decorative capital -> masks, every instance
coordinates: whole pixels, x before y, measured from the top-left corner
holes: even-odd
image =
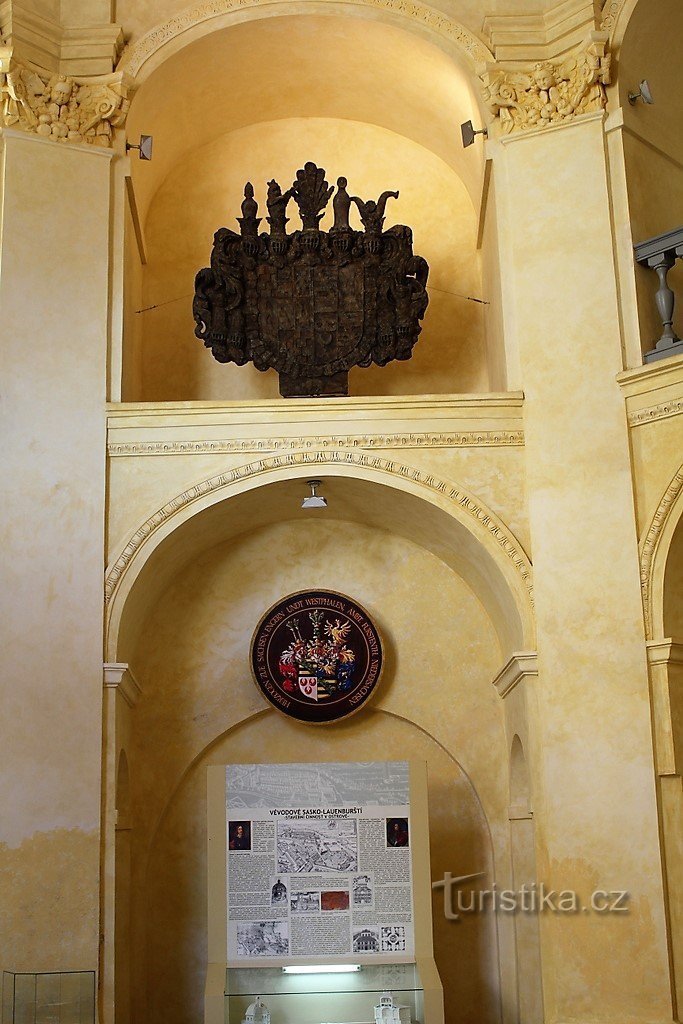
[[[561,60],[547,60],[524,66],[505,67],[495,63],[487,64],[479,77],[482,83],[484,101],[497,122],[501,134],[569,122],[579,115],[602,110],[606,104],[605,86],[610,82],[611,55],[607,53],[607,33],[593,31],[583,46]]]
[[[103,681],[105,689],[113,689],[119,693],[130,707],[134,707],[143,691],[127,663],[103,663]]]
[[[77,78],[49,71],[15,59],[11,47],[0,47],[0,96],[2,124],[60,142],[73,142],[107,148],[111,146],[114,129],[123,126],[129,109],[132,80],[121,71],[107,75]]]

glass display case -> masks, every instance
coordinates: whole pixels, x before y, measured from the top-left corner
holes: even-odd
[[[2,1024],[95,1024],[95,973],[91,971],[85,972],[21,973],[5,971],[3,975],[2,1006]]]
[[[248,968],[227,968],[225,974],[225,1024],[344,1024],[408,1024],[412,1021],[424,1024],[424,990],[417,964],[412,963],[361,965],[360,970],[349,973],[336,973],[296,974],[286,973],[282,967]]]

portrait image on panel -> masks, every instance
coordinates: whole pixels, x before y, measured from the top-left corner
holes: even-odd
[[[405,817],[393,817],[386,819],[386,837],[387,847],[391,847],[396,848],[409,846],[409,832],[408,819]]]
[[[230,821],[228,828],[228,847],[230,851],[251,851],[251,821]]]

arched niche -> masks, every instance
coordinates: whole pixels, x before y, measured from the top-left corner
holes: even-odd
[[[403,364],[354,372],[350,386],[355,395],[504,391],[506,384],[502,344],[498,274],[490,271],[498,259],[490,209],[485,245],[478,249],[483,175],[483,147],[462,148],[458,124],[482,118],[473,68],[456,46],[448,53],[406,19],[399,26],[376,17],[362,5],[333,5],[326,14],[303,5],[294,12],[287,7],[247,7],[227,27],[215,18],[215,28],[187,42],[187,32],[159,49],[153,61],[143,64],[127,124],[129,139],[143,132],[154,134],[155,156],[151,164],[132,161],[131,175],[144,242],[144,265],[129,216],[127,235],[122,395],[125,400],[220,400],[277,397],[277,375],[215,362],[194,335],[191,305],[195,271],[208,264],[214,230],[221,226],[236,226],[244,182],[253,181],[263,217],[266,183],[273,175],[285,187],[308,158],[325,167],[332,184],[343,173],[353,194],[374,198],[387,187],[400,190],[400,199],[388,208],[387,225],[406,222],[414,229],[415,249],[430,261],[430,305],[413,359]],[[290,229],[299,223],[294,209]],[[322,74],[320,52],[326,53]]]
[[[168,804],[153,837],[135,895],[136,942],[135,962],[138,966],[135,1008],[151,1024],[178,1024],[187,1019],[201,1019],[206,945],[205,790],[207,765],[264,760],[276,762],[393,759],[408,756],[428,762],[429,781],[431,870],[433,879],[443,878],[445,872],[465,873],[472,865],[485,876],[474,888],[489,888],[495,870],[494,853],[488,825],[473,785],[452,754],[411,723],[374,710],[329,729],[311,731],[267,710],[220,737],[189,766]],[[473,1006],[482,1024],[498,1024],[501,1000],[495,915],[473,913],[460,922],[449,921],[443,916],[442,892],[434,892],[435,954],[444,985],[448,1019],[458,1023],[470,1020]]]

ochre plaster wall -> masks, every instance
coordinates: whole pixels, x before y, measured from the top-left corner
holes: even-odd
[[[476,245],[476,216],[464,185],[447,165],[425,149],[396,134],[374,126],[347,121],[311,118],[256,124],[231,133],[187,155],[171,172],[154,197],[145,225],[148,260],[143,276],[140,340],[142,377],[140,394],[123,393],[126,400],[225,400],[278,397],[276,372],[259,373],[253,367],[218,364],[194,335],[192,300],[195,273],[208,264],[214,232],[223,225],[236,230],[245,181],[253,181],[261,218],[266,218],[266,182],[274,176],[285,189],[307,158],[326,168],[330,184],[342,174],[348,178],[350,195],[377,198],[386,187],[400,191],[400,197],[387,205],[386,227],[403,222],[413,229],[414,251],[428,259],[430,304],[413,357],[409,362],[351,371],[350,394],[418,394],[486,391],[489,387],[485,341],[484,306],[467,298],[481,298],[481,279]],[[301,226],[294,202],[288,210],[290,232]],[[326,230],[332,224],[331,203],[321,226]],[[354,205],[350,223],[358,229],[362,228]]]
[[[26,971],[95,970],[98,965],[98,904],[102,645],[102,560],[104,541],[104,415],[108,304],[109,154],[58,145],[7,131],[3,139],[2,309],[3,351],[2,449],[4,502],[2,542],[3,570],[3,690],[7,699],[3,712],[0,769],[3,809],[0,824],[1,890],[0,967]]]
[[[426,759],[430,770],[432,877],[483,870],[482,888],[507,875],[507,772],[501,701],[490,683],[501,659],[492,624],[465,583],[437,558],[410,542],[384,532],[341,521],[307,519],[270,526],[206,551],[174,579],[144,624],[134,665],[143,693],[135,709],[130,763],[134,837],[133,958],[137,1006],[147,988],[147,1020],[179,1022],[200,1011],[205,940],[205,765],[226,762],[393,758],[407,756]],[[316,730],[292,723],[266,708],[248,673],[248,649],[253,626],[265,609],[282,595],[313,584],[350,593],[368,608],[382,630],[386,652],[385,678],[373,706],[344,723]],[[447,992],[447,1020],[468,1021],[474,1004],[482,1021],[498,1020],[499,1004],[496,926],[492,915],[471,916],[459,923],[444,920],[442,892],[435,895],[436,955]]]

